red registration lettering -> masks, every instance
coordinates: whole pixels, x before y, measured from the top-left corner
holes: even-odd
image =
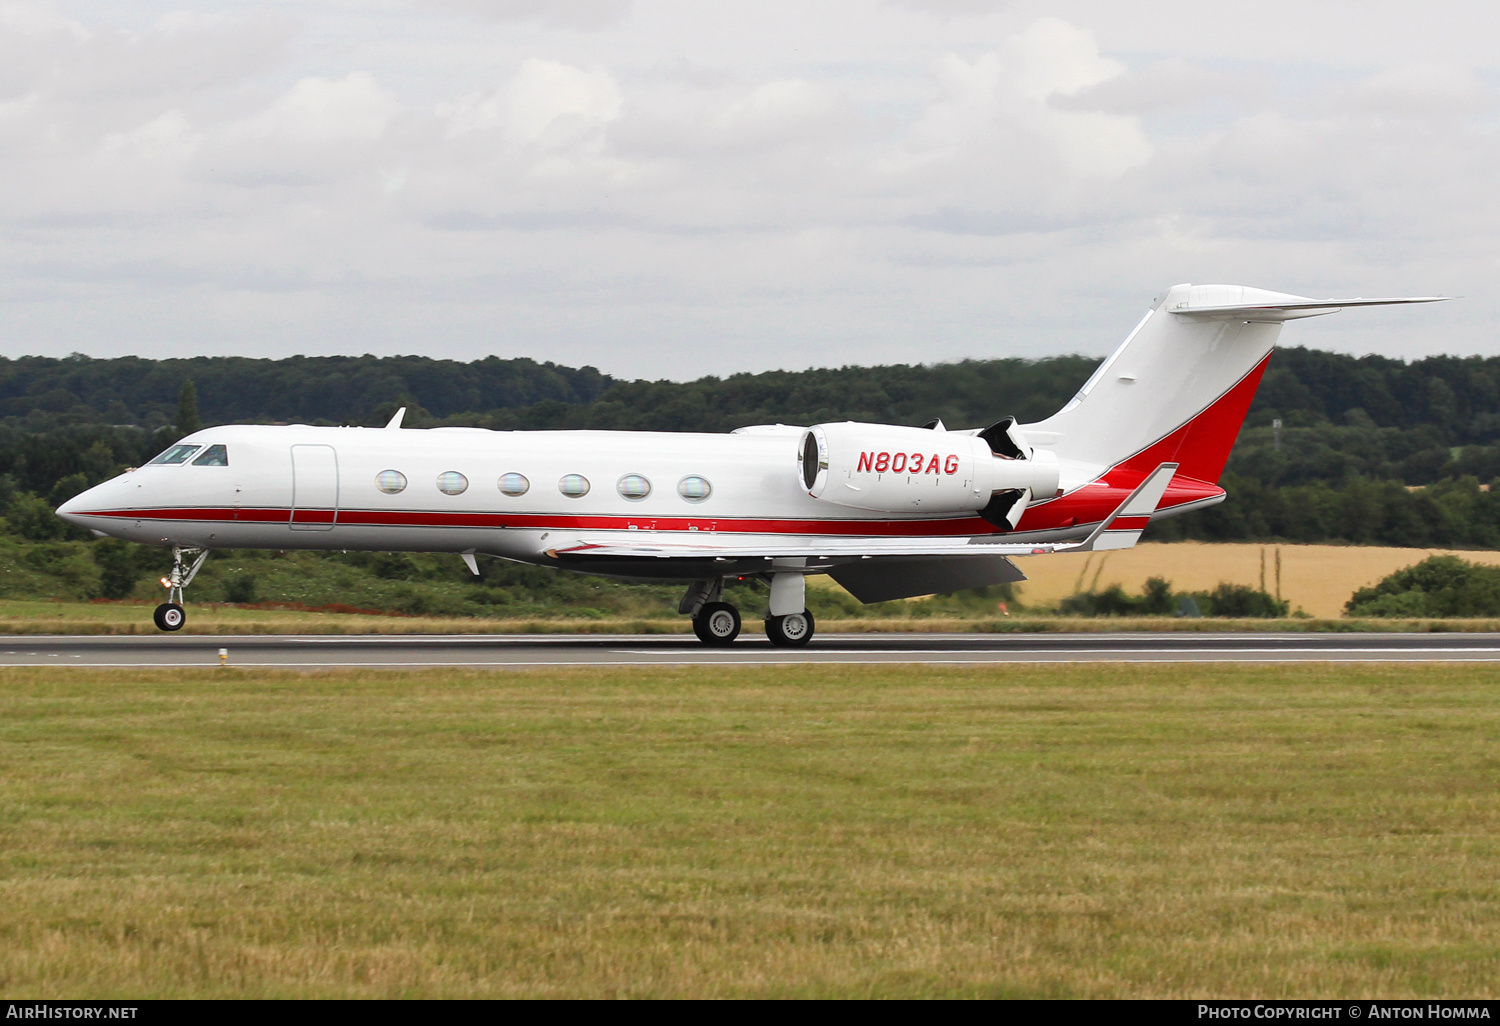
[[[889,452],[880,452],[875,459],[874,468],[875,472],[879,473],[883,473],[889,469],[891,458]]]
[[[875,454],[872,452],[861,452],[857,467],[857,472],[871,471]]]
[[[891,469],[893,473],[900,473],[905,471],[907,463],[907,458],[905,453],[897,453],[893,458],[891,465]]]
[[[948,456],[944,466],[944,472],[949,475],[955,474],[958,470],[959,464],[959,458],[956,454]]]
[[[938,454],[934,454],[931,459],[924,473],[929,474],[934,474],[939,472],[939,464],[940,462]]]
[[[924,459],[922,453],[911,453],[910,470],[911,473],[921,473]]]

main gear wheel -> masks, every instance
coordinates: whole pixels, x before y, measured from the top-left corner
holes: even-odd
[[[739,635],[741,628],[741,618],[739,612],[733,605],[722,602],[711,602],[705,604],[693,619],[694,634],[706,645],[723,646],[731,644]]]
[[[810,611],[805,610],[801,612],[779,616],[769,616],[765,621],[765,631],[772,644],[779,647],[804,647],[813,637],[815,630],[815,623],[813,615]]]

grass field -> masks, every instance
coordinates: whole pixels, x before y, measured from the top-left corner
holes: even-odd
[[[1491,668],[1458,666],[1102,666],[975,669],[800,667],[489,673],[0,671],[0,989],[13,998],[103,996],[1494,996],[1500,989],[1500,693]]]

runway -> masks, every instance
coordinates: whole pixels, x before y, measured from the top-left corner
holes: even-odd
[[[962,665],[1079,662],[1500,662],[1500,634],[1450,634],[1184,633],[956,634],[861,633],[820,635],[805,649],[777,649],[759,635],[747,635],[728,648],[710,648],[682,635],[577,635],[35,636],[0,636],[0,666],[165,667],[218,667],[222,659],[231,666],[312,669],[344,667],[486,667],[498,669],[595,666],[732,665],[899,663]]]

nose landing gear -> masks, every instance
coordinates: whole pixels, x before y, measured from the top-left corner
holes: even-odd
[[[173,565],[169,574],[161,579],[163,586],[168,589],[168,600],[157,607],[152,615],[155,625],[161,630],[170,632],[180,630],[186,623],[183,593],[206,559],[209,550],[187,547],[173,547]]]

